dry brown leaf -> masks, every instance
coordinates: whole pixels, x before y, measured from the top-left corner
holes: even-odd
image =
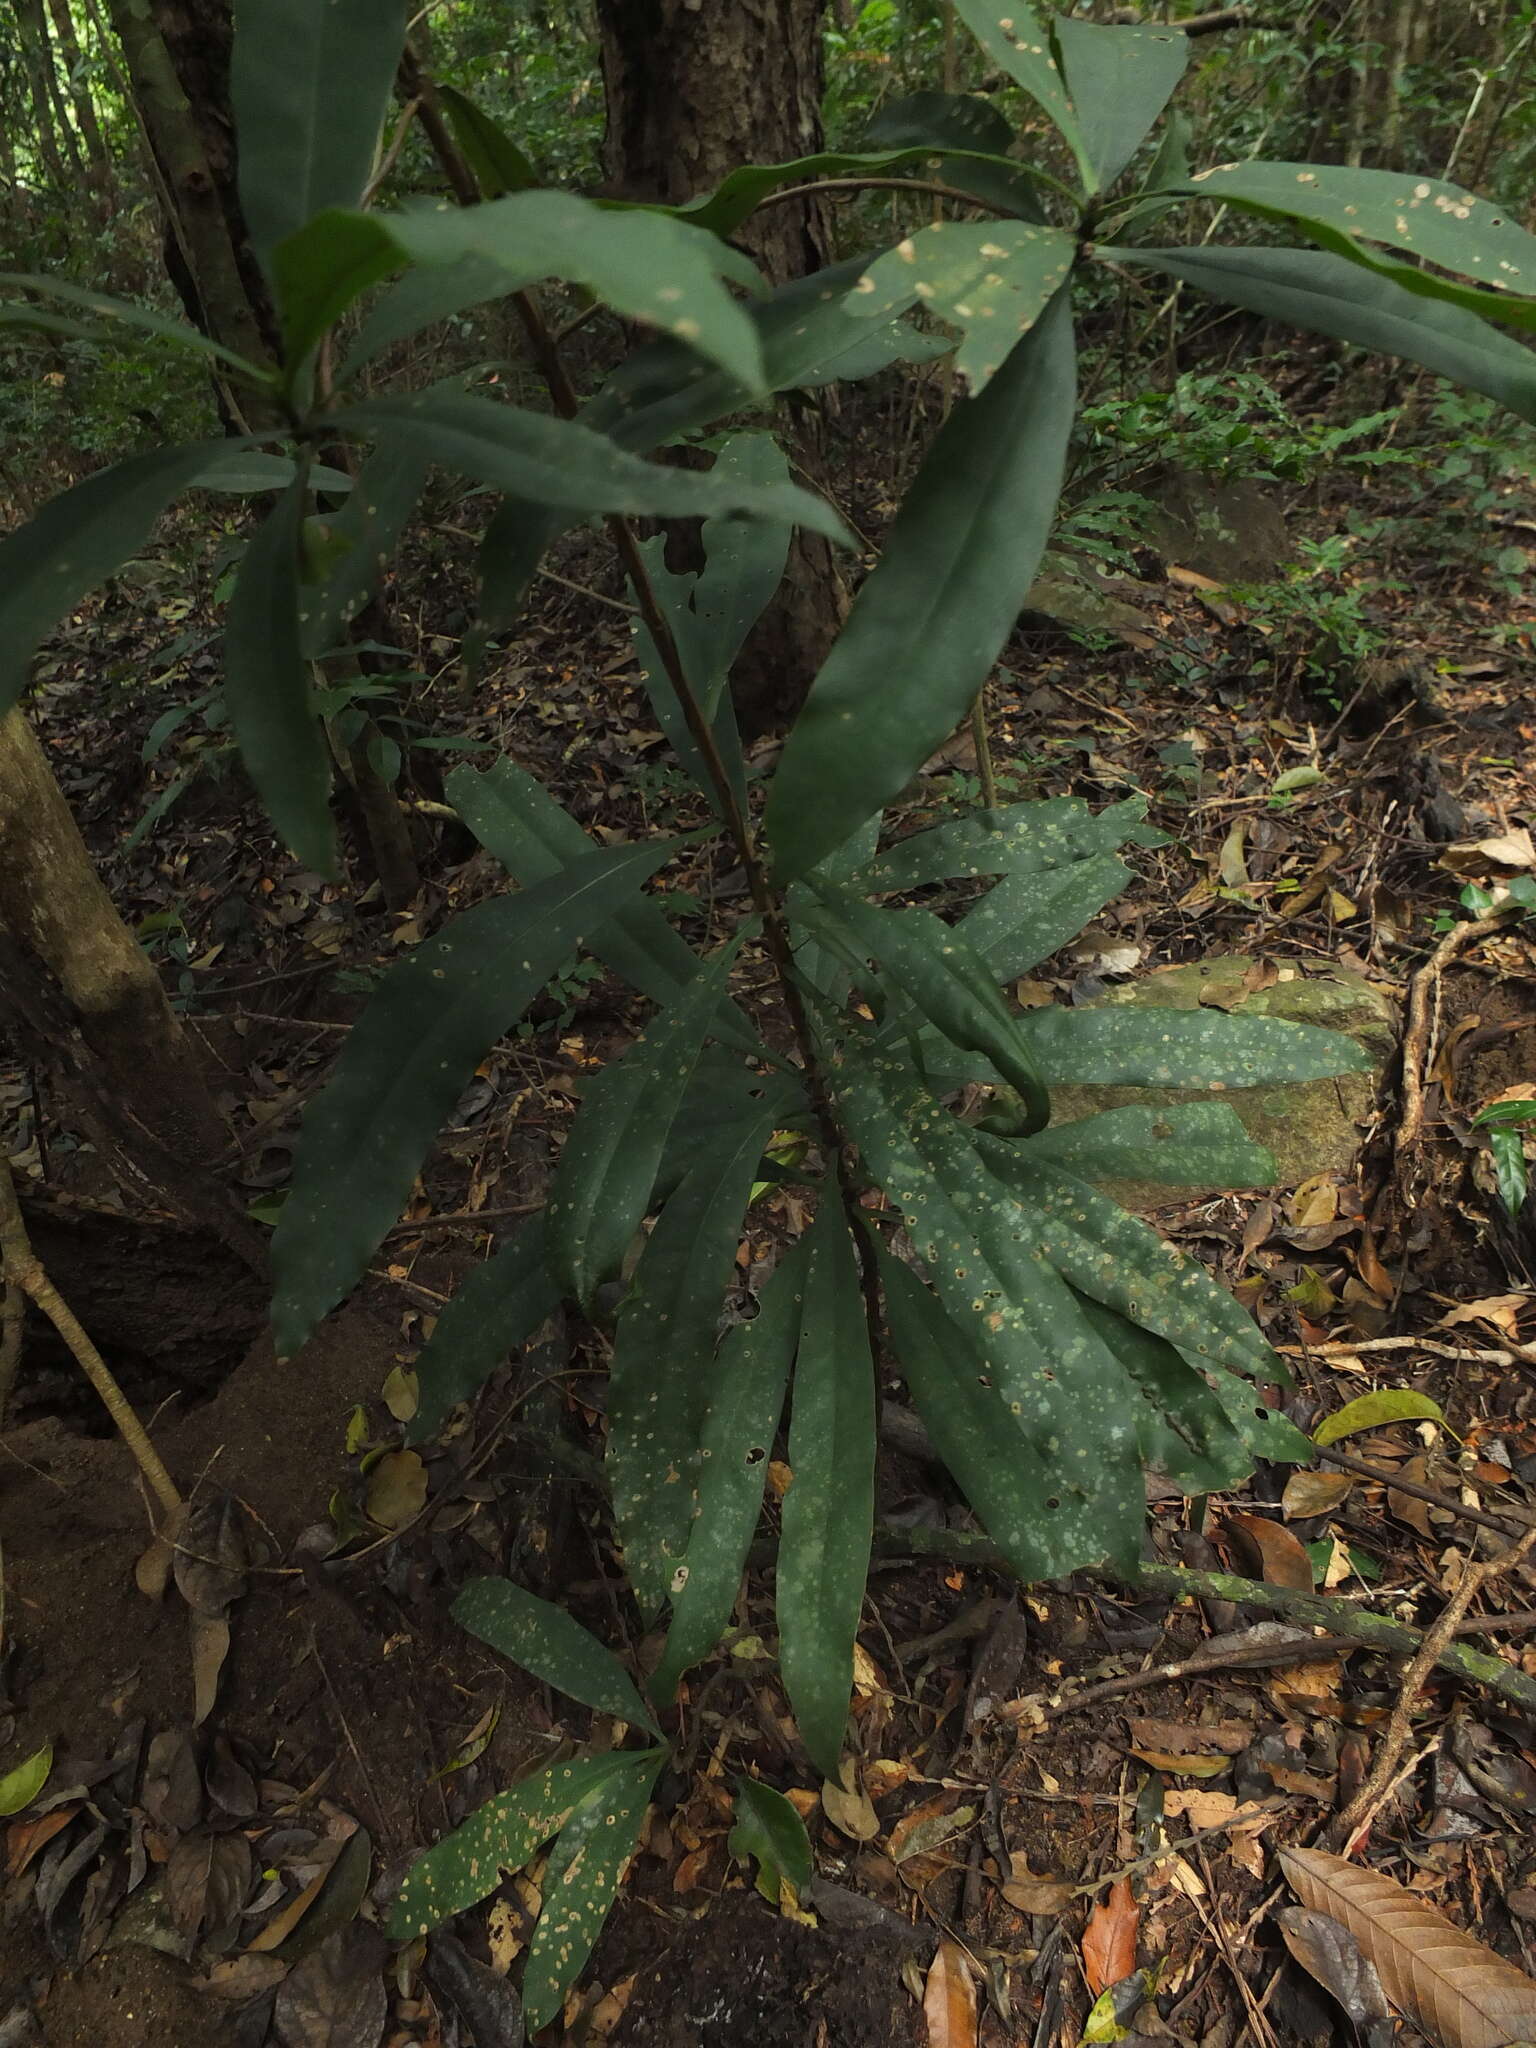
[[[1437,1328],[1451,1328],[1471,1322],[1485,1321],[1510,1338],[1517,1337],[1520,1314],[1531,1306],[1531,1296],[1527,1293],[1494,1296],[1460,1304],[1440,1319]]]
[[[1536,1981],[1449,1921],[1444,1914],[1391,1879],[1319,1850],[1281,1848],[1277,1853],[1286,1878],[1306,1905],[1339,1921],[1355,1937],[1365,1957],[1375,1965],[1390,2003],[1442,2048],[1504,2048],[1504,2044],[1536,2036]]]
[[[1314,1589],[1314,1575],[1310,1558],[1297,1537],[1282,1525],[1263,1516],[1244,1513],[1229,1513],[1222,1524],[1222,1532],[1236,1538],[1238,1543],[1259,1566],[1259,1575],[1265,1583],[1311,1593]]]
[[[925,1983],[923,2005],[929,2048],[975,2048],[977,2037],[977,1992],[964,1951],[946,1938],[940,1942]]]
[[[1347,1499],[1356,1482],[1348,1473],[1297,1470],[1288,1477],[1282,1497],[1282,1510],[1287,1520],[1304,1519],[1333,1512]]]
[[[1107,1900],[1093,1909],[1082,1937],[1082,1955],[1085,1977],[1092,1995],[1096,1998],[1103,1991],[1135,1971],[1139,1911],[1128,1880],[1122,1877],[1111,1886]]]
[[[1230,1768],[1231,1759],[1227,1756],[1190,1753],[1180,1753],[1137,1747],[1131,1752],[1140,1760],[1154,1769],[1175,1775],[1202,1778],[1215,1777]]]
[[[858,1765],[852,1757],[843,1757],[837,1782],[824,1782],[821,1793],[821,1805],[829,1821],[841,1832],[855,1841],[873,1840],[880,1833],[880,1822],[868,1795],[859,1782]]]
[[[1528,830],[1519,826],[1500,835],[1473,842],[1460,842],[1446,848],[1438,864],[1458,875],[1482,875],[1491,867],[1521,870],[1536,869],[1536,847]]]
[[[1254,1731],[1250,1724],[1241,1721],[1185,1722],[1147,1717],[1132,1717],[1126,1722],[1133,1742],[1148,1747],[1190,1754],[1206,1750],[1218,1750],[1229,1756],[1241,1753],[1254,1739]]]
[[[1019,1911],[1031,1914],[1053,1915],[1062,1912],[1073,1897],[1075,1888],[1071,1880],[1046,1876],[1033,1872],[1024,1852],[1014,1852],[1011,1857],[1011,1878],[1002,1886],[1003,1898]]]
[[[1429,1504],[1414,1496],[1389,1486],[1386,1497],[1390,1513],[1427,1539],[1434,1533]],[[1410,1458],[1397,1468],[1398,1476],[1420,1485],[1427,1485],[1428,1455],[1420,1453]]]

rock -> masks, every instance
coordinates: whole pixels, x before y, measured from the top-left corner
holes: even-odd
[[[1211,1005],[1241,1014],[1270,1016],[1340,1031],[1356,1039],[1377,1062],[1371,1070],[1316,1081],[1223,1091],[1221,1098],[1234,1109],[1251,1137],[1275,1155],[1277,1188],[1293,1188],[1315,1173],[1350,1170],[1360,1145],[1360,1131],[1397,1037],[1394,1006],[1362,976],[1337,965],[1316,973],[1298,963],[1280,964],[1280,980],[1244,995],[1244,984],[1256,963],[1249,956],[1220,956],[1171,968],[1106,993],[1099,1002],[1190,1009]],[[1128,1103],[1171,1103],[1207,1099],[1203,1090],[1146,1090],[1115,1086],[1063,1086],[1052,1090],[1052,1123],[1062,1123]],[[1107,1189],[1127,1207],[1143,1212],[1222,1190],[1168,1187],[1160,1184],[1116,1183]]]
[[[1166,473],[1154,488],[1153,544],[1165,562],[1176,564],[1222,583],[1258,583],[1277,579],[1294,552],[1282,513],[1275,499],[1255,483],[1243,479],[1227,480],[1175,469]]]

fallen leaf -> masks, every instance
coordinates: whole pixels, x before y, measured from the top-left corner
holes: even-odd
[[[220,1676],[232,1636],[227,1620],[194,1609],[189,1616],[194,1697],[193,1726],[201,1726],[212,1711],[216,1700]]]
[[[1138,1747],[1131,1752],[1150,1768],[1176,1775],[1207,1778],[1216,1776],[1230,1767],[1230,1758],[1205,1754],[1168,1752]]]
[[[174,1563],[174,1578],[185,1601],[198,1614],[219,1618],[245,1590],[248,1558],[244,1530],[244,1510],[234,1496],[221,1490],[190,1505]]]
[[[950,1807],[951,1795],[943,1794],[922,1804],[900,1819],[891,1829],[887,1845],[891,1860],[898,1865],[916,1856],[929,1854],[974,1822],[976,1810],[973,1806]]]
[[[1063,1911],[1073,1898],[1075,1887],[1071,1880],[1040,1875],[1031,1870],[1027,1857],[1023,1852],[1014,1852],[1011,1857],[1011,1877],[1002,1887],[1003,1898],[1019,1911],[1031,1914],[1054,1915]]]
[[[1110,1888],[1107,1900],[1093,1909],[1082,1937],[1082,1955],[1085,1978],[1091,1993],[1095,1997],[1135,1971],[1139,1912],[1128,1879],[1120,1878]]]
[[[81,1809],[76,1803],[57,1807],[30,1820],[16,1820],[7,1831],[6,1875],[12,1877],[22,1874],[46,1844],[75,1818]]]
[[[956,1943],[942,1938],[924,1985],[923,2011],[928,2033],[928,2048],[975,2048],[977,2037],[977,2001],[975,1985],[966,1956]]]
[[[1331,1513],[1343,1504],[1353,1490],[1355,1482],[1351,1475],[1316,1471],[1296,1470],[1287,1478],[1282,1497],[1282,1510],[1288,1520],[1303,1519]]]
[[[1314,1591],[1314,1575],[1311,1561],[1297,1537],[1282,1525],[1264,1516],[1232,1512],[1223,1520],[1222,1531],[1236,1537],[1240,1546],[1257,1561],[1260,1576],[1265,1583],[1307,1592]]]
[[[382,1971],[388,1949],[380,1932],[369,1924],[355,1922],[295,1967],[280,1986],[273,2015],[273,2033],[281,2048],[376,2048],[387,2018],[387,2000]]]
[[[1530,1309],[1532,1298],[1527,1292],[1489,1297],[1458,1305],[1442,1317],[1436,1328],[1451,1328],[1471,1322],[1485,1321],[1510,1338],[1517,1337],[1520,1312]]]
[[[1253,1741],[1253,1729],[1249,1724],[1237,1721],[1211,1722],[1182,1722],[1150,1717],[1133,1717],[1126,1722],[1132,1741],[1149,1748],[1159,1748],[1189,1754],[1202,1750],[1217,1750],[1229,1756],[1240,1753]]]
[[[1389,2019],[1389,2007],[1378,1973],[1348,1929],[1329,1915],[1304,1908],[1284,1908],[1274,1915],[1290,1954],[1333,1997],[1356,2028],[1363,2033],[1370,2022]]]
[[[1306,1905],[1339,1921],[1356,1939],[1364,1956],[1374,1964],[1390,2003],[1443,2048],[1497,2048],[1536,2036],[1536,1982],[1450,1921],[1443,1913],[1389,1878],[1318,1850],[1280,1848],[1277,1853],[1285,1876]]]
[[[44,1745],[0,1777],[0,1817],[17,1813],[31,1804],[41,1790],[52,1768],[53,1748],[51,1742]]]
[[[1536,868],[1536,846],[1529,831],[1521,826],[1513,830],[1477,841],[1459,842],[1445,848],[1438,864],[1456,875],[1478,875],[1486,872],[1489,866],[1522,871]]]
[[[1430,1505],[1415,1496],[1389,1486],[1386,1495],[1388,1508],[1395,1517],[1427,1539],[1434,1534]],[[1426,1455],[1421,1453],[1407,1459],[1397,1470],[1397,1476],[1420,1485],[1427,1484],[1428,1460]]]
[[[187,1730],[169,1729],[157,1733],[150,1742],[140,1793],[140,1803],[150,1820],[158,1827],[173,1833],[186,1833],[196,1827],[203,1814],[203,1785],[195,1747]]]
[[[1433,1398],[1411,1389],[1394,1388],[1380,1390],[1357,1398],[1323,1420],[1313,1432],[1313,1442],[1321,1448],[1359,1431],[1405,1420],[1425,1420],[1444,1421],[1443,1410]]]
[[[880,1823],[868,1794],[859,1782],[857,1763],[852,1757],[843,1757],[838,1782],[824,1782],[821,1793],[821,1805],[829,1821],[841,1832],[855,1841],[873,1840],[880,1833]]]
[[[421,1512],[427,1497],[427,1472],[423,1461],[417,1451],[404,1450],[386,1453],[370,1468],[365,1503],[366,1514],[382,1529],[401,1530]]]

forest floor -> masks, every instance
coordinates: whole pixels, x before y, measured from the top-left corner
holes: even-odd
[[[345,2048],[517,2041],[507,1996],[537,1903],[536,1879],[516,1878],[427,1955],[390,1958],[377,1911],[413,1854],[564,1741],[611,1743],[614,1730],[497,1659],[447,1619],[454,1587],[489,1566],[563,1598],[606,1639],[640,1649],[590,1469],[601,1442],[602,1337],[576,1321],[549,1328],[420,1459],[397,1451],[400,1378],[456,1277],[537,1202],[582,1079],[632,1035],[634,1004],[611,980],[559,987],[484,1063],[366,1286],[294,1360],[273,1360],[260,1287],[215,1243],[138,1212],[76,1141],[31,1073],[0,1064],[0,1118],[39,1253],[131,1393],[195,1506],[173,1596],[152,1601],[134,1583],[147,1525],[129,1464],[56,1348],[32,1331],[13,1426],[0,1448],[0,1768],[54,1744],[52,1775],[6,1826],[0,2043]],[[1120,1592],[1088,1575],[1023,1591],[972,1562],[878,1562],[856,1666],[857,1776],[823,1788],[799,1748],[768,1652],[772,1584],[751,1576],[733,1647],[689,1681],[682,1765],[664,1781],[620,1903],[554,2038],[684,2048],[1077,2043],[1098,1991],[1140,1966],[1157,1972],[1128,2038],[1275,2047],[1386,2037],[1357,1971],[1333,1958],[1342,2007],[1284,1949],[1274,1848],[1322,1842],[1387,1742],[1408,1742],[1355,1860],[1391,1875],[1512,1961],[1536,1971],[1533,1724],[1505,1697],[1441,1670],[1402,1716],[1403,1661],[1258,1610]],[[1362,975],[1399,1013],[1469,878],[1493,887],[1536,872],[1536,657],[1485,580],[1416,562],[1373,600],[1392,658],[1319,677],[1305,629],[1259,631],[1245,602],[1177,561],[1116,584],[1140,621],[1090,648],[1027,616],[987,697],[1002,797],[1144,793],[1169,845],[1140,853],[1131,891],[1019,991],[1020,1001],[1089,1001],[1127,976],[1233,955],[1253,962],[1236,997],[1284,971]],[[1304,1427],[1377,1387],[1428,1394],[1447,1419],[1391,1422],[1348,1439],[1358,1470],[1261,1468],[1242,1494],[1194,1503],[1149,1484],[1153,1552],[1430,1624],[1464,1571],[1530,1522],[1536,1498],[1536,1230],[1502,1208],[1475,1109],[1536,1088],[1536,947],[1515,918],[1445,962],[1405,1053],[1425,1087],[1422,1141],[1398,1147],[1395,1061],[1353,1159],[1290,1188],[1170,1202],[1155,1220],[1238,1291],[1297,1373],[1285,1408]],[[185,603],[170,559],[83,612],[49,655],[33,711],[89,840],[203,1042],[240,1143],[239,1186],[255,1205],[286,1180],[296,1128],[378,966],[498,880],[450,828],[407,915],[298,871],[265,834],[236,774],[201,773],[136,847],[122,842],[146,802],[143,747],[158,718],[212,681],[212,613]],[[458,714],[449,678],[460,571],[392,594],[435,727],[514,754],[600,835],[693,821],[644,703],[622,613],[558,583]],[[729,1855],[730,1771],[785,1789],[807,1819],[819,1864],[806,1912],[774,1914]],[[881,1516],[928,1528],[965,1527],[953,1491],[897,1427],[880,1460]],[[1471,1641],[1535,1678],[1533,1579],[1521,1566],[1477,1597]],[[921,1996],[943,1942],[973,1959],[980,2011],[925,2020]],[[977,797],[963,738],[908,796],[912,824]],[[220,739],[194,719],[147,771],[158,786]],[[729,898],[740,877],[683,866],[668,881],[705,902]],[[772,1195],[743,1254],[744,1289],[776,1230]],[[1390,1979],[1393,1934],[1380,1913],[1362,1934]],[[1324,492],[1301,523],[1328,531],[1339,511]],[[560,573],[598,583],[602,565],[574,555]]]

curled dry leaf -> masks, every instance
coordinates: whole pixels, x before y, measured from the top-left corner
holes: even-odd
[[[1139,1911],[1128,1880],[1121,1877],[1111,1887],[1106,1901],[1093,1909],[1082,1939],[1083,1970],[1090,1990],[1095,1997],[1135,1971]]]
[[[928,2032],[928,2048],[976,2048],[978,2018],[976,1988],[966,1956],[956,1943],[944,1938],[940,1943],[924,1985],[923,2010]]]
[[[870,1841],[880,1833],[880,1824],[869,1796],[859,1782],[858,1765],[852,1757],[843,1757],[838,1782],[824,1782],[821,1794],[821,1805],[828,1819],[841,1833],[856,1841]]]
[[[1304,1908],[1285,1908],[1275,1916],[1290,1955],[1335,1999],[1360,2034],[1389,2017],[1388,2003],[1376,1968],[1363,1954],[1353,1934],[1331,1916]]]
[[[1299,1470],[1288,1476],[1282,1497],[1282,1509],[1287,1521],[1331,1513],[1343,1504],[1353,1490],[1356,1481],[1349,1474]]]
[[[1285,1876],[1306,1905],[1339,1921],[1356,1939],[1364,1956],[1375,1965],[1388,2001],[1441,2048],[1506,2048],[1506,2044],[1536,2036],[1536,1982],[1448,1920],[1444,1914],[1390,1879],[1318,1850],[1281,1848],[1277,1853]]]
[[[1311,1560],[1297,1537],[1282,1525],[1263,1516],[1233,1512],[1224,1519],[1223,1531],[1235,1540],[1236,1544],[1257,1562],[1260,1576],[1265,1583],[1311,1593],[1314,1589],[1314,1575]]]
[[[1011,1858],[1011,1878],[1002,1886],[1003,1898],[1019,1911],[1035,1915],[1054,1915],[1063,1911],[1073,1898],[1075,1888],[1070,1880],[1037,1874],[1031,1870],[1027,1857],[1021,1852],[1014,1852]]]

